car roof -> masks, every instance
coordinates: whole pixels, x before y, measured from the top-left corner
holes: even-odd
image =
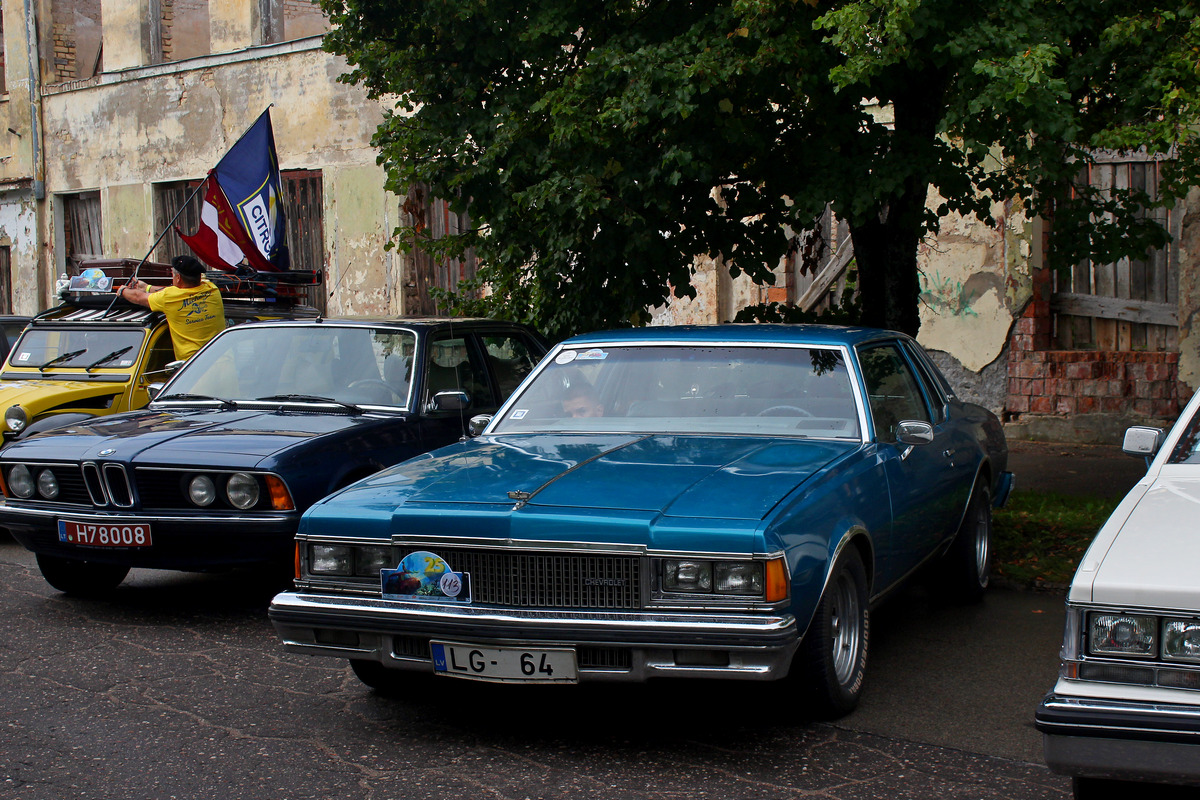
[[[515,322],[485,318],[459,318],[420,316],[381,316],[327,317],[321,316],[314,319],[289,319],[265,320],[263,324],[280,325],[310,325],[317,324],[362,326],[367,327],[372,326],[387,325],[429,329],[440,328],[452,329],[457,326],[472,328],[511,328],[534,332],[527,326]]]
[[[714,325],[655,326],[594,332],[575,336],[563,341],[564,346],[588,345],[593,343],[632,344],[700,343],[725,342],[733,344],[804,344],[834,346],[854,346],[867,342],[887,339],[908,338],[905,334],[881,329],[810,324],[739,324]]]

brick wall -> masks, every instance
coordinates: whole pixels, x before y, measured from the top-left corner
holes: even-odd
[[[1044,269],[1034,276],[1033,298],[1014,328],[1009,348],[1007,397],[1004,411],[1005,421],[1017,421],[1032,415],[1112,414],[1161,420],[1174,418],[1190,394],[1189,390],[1178,382],[1179,353],[1175,352],[1074,350],[1053,350],[1049,271]]]

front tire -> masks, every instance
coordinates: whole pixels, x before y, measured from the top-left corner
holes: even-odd
[[[869,645],[869,607],[867,575],[861,556],[852,544],[838,558],[796,658],[799,666],[798,675],[813,710],[818,717],[828,719],[844,716],[856,708],[862,693]]]
[[[53,587],[69,595],[85,597],[93,597],[105,594],[116,588],[125,578],[130,567],[119,565],[84,561],[41,554],[37,554],[36,558],[39,569],[45,580]]]
[[[951,599],[963,603],[976,603],[981,601],[989,585],[992,566],[992,523],[990,491],[984,480],[980,479],[975,485],[965,516],[950,548],[942,559],[942,585]]]
[[[398,694],[406,688],[412,688],[412,682],[399,670],[390,669],[375,661],[359,659],[350,659],[349,663],[354,674],[362,683],[379,693],[386,696],[393,696]]]

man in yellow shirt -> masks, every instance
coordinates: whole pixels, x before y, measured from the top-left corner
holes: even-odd
[[[183,255],[172,259],[172,285],[168,287],[151,286],[141,280],[134,280],[117,290],[119,296],[130,302],[145,306],[166,316],[176,358],[182,360],[188,359],[226,326],[222,297],[218,288],[212,283],[203,279],[204,265],[193,256]]]

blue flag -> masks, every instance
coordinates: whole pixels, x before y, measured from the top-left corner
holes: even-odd
[[[288,269],[282,189],[269,106],[245,134],[215,166],[216,179],[233,212],[261,256],[279,269]]]

